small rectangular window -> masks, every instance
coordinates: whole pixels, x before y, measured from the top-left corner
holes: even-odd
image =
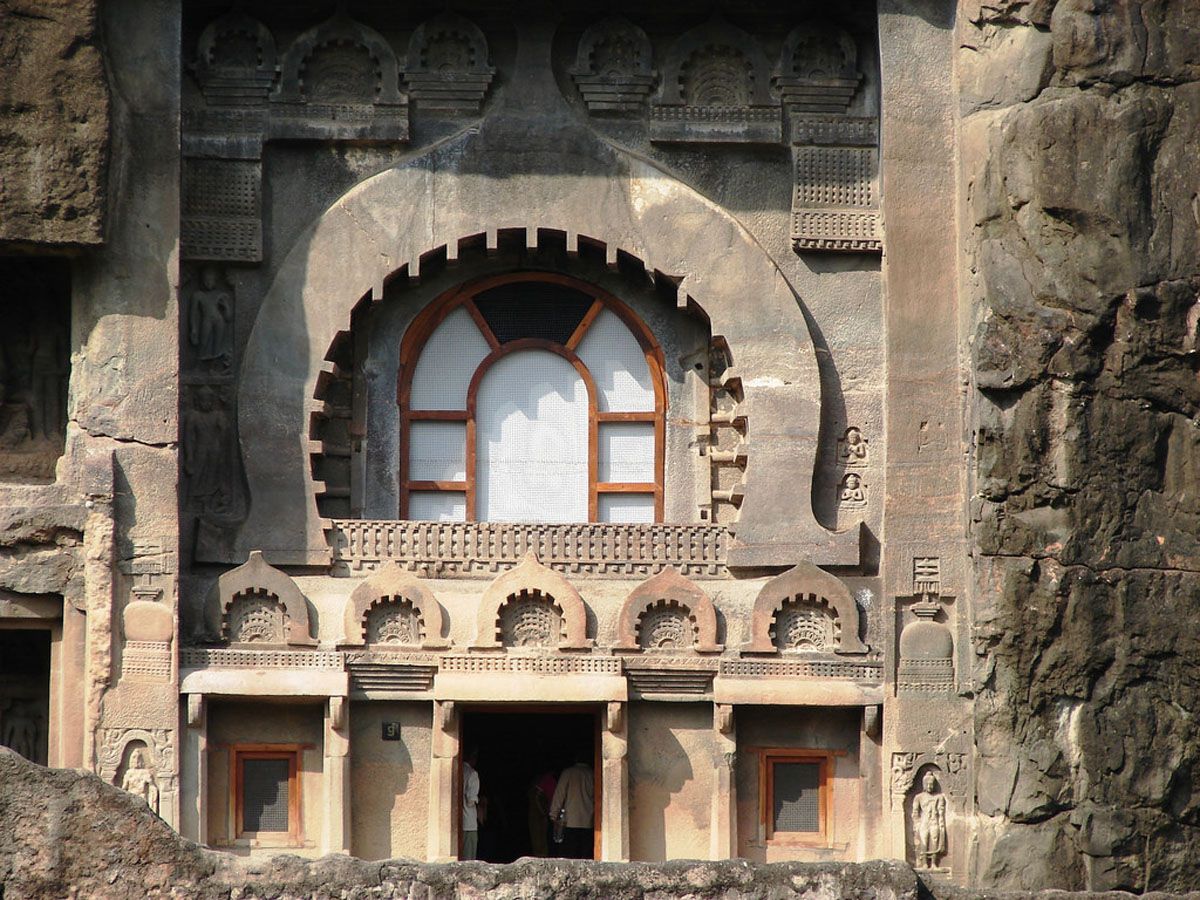
[[[293,842],[299,838],[299,748],[258,745],[255,749],[233,747],[235,820],[237,836],[273,842]]]
[[[822,842],[826,840],[830,798],[830,756],[819,752],[785,750],[761,750],[760,761],[760,806],[766,838],[770,841],[801,843]]]
[[[286,832],[290,831],[289,814],[290,760],[285,758],[275,759],[247,759],[243,761],[243,830],[255,832]]]

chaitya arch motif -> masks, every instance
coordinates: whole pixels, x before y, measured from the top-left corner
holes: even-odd
[[[565,577],[540,563],[532,551],[515,567],[499,576],[488,586],[480,600],[475,639],[472,646],[479,649],[506,646],[551,646],[563,650],[587,650],[594,643],[586,636],[587,612],[581,596]],[[556,614],[560,620],[561,638],[557,641],[543,641],[535,632],[545,629]],[[502,641],[502,625],[517,629],[518,635],[506,635]]]
[[[870,649],[860,639],[860,616],[858,607],[845,584],[839,579],[809,562],[804,562],[775,577],[762,588],[756,599],[752,615],[750,641],[743,647],[743,652],[753,654],[773,654],[780,650],[771,632],[781,626],[780,616],[788,617],[790,606],[798,600],[818,608],[828,606],[836,617],[837,629],[832,651],[841,654],[862,654]],[[817,623],[798,619],[792,626],[803,638],[800,644],[819,645]]]
[[[435,596],[423,581],[395,563],[389,563],[355,588],[346,602],[344,612],[345,646],[361,646],[374,638],[382,644],[417,645],[425,649],[444,649],[451,644],[442,637],[444,619],[441,607]],[[395,618],[391,626],[379,617]],[[411,624],[407,621],[410,617],[405,605],[411,608]],[[381,630],[384,638],[379,641]]]
[[[260,550],[251,551],[246,563],[220,576],[214,591],[210,593],[207,605],[207,617],[211,632],[227,636],[234,613],[259,620],[252,630],[260,634],[269,634],[275,628],[268,620],[273,606],[277,605],[283,609],[278,635],[281,643],[297,647],[313,647],[317,643],[312,636],[307,600],[291,578],[266,562]],[[261,603],[261,609],[256,612],[249,609],[235,609],[239,603],[247,601]],[[275,642],[267,637],[265,642]]]
[[[717,621],[715,608],[707,594],[695,584],[671,566],[635,588],[626,599],[619,614],[617,629],[617,639],[614,649],[628,651],[664,646],[663,639],[673,630],[664,613],[674,618],[681,614],[686,616],[687,622],[681,630],[682,641],[670,640],[673,649],[692,650],[698,653],[718,653],[724,648],[717,641]],[[664,636],[656,640],[650,640],[646,630],[657,618]]]

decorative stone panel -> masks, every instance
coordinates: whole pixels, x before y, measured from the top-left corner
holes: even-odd
[[[857,67],[857,49],[852,37],[844,31],[823,24],[809,23],[792,30],[786,38],[774,73],[773,82],[780,94],[781,100],[790,113],[836,113],[845,114],[862,80],[862,76]]]
[[[312,636],[307,601],[290,577],[266,563],[260,550],[251,551],[247,563],[221,575],[207,602],[206,612],[209,628],[212,633],[229,634],[231,607],[237,598],[269,598],[282,606],[284,619],[281,642],[292,646],[309,647],[315,646],[316,642]]]
[[[323,140],[408,141],[408,99],[400,92],[398,63],[390,44],[380,35],[339,9],[331,18],[299,36],[282,56],[280,90],[273,96],[268,136],[272,138]]]
[[[546,567],[575,576],[590,577],[651,576],[671,566],[690,578],[729,577],[725,564],[730,536],[725,527],[706,525],[635,525],[602,523],[534,524],[487,522],[444,523],[423,521],[337,520],[331,522],[330,536],[335,564],[349,571],[371,570],[389,563],[428,577],[476,577],[492,575],[508,566],[516,565],[531,551]]]
[[[616,16],[605,19],[592,25],[584,31],[579,44],[575,63],[570,73],[591,114],[639,113],[643,111],[655,80],[652,64],[652,46],[644,31],[623,17]]]
[[[530,551],[519,565],[495,579],[480,599],[474,648],[489,648],[502,646],[502,636],[507,638],[506,646],[515,646],[517,638],[539,644],[536,628],[553,628],[547,623],[544,608],[540,613],[530,604],[545,603],[555,608],[561,619],[561,639],[556,644],[560,649],[577,650],[590,648],[593,642],[586,637],[587,612],[581,597],[568,580],[540,563],[536,555]],[[504,608],[515,601],[516,605],[505,614]],[[506,636],[503,629],[507,626],[509,630]]]
[[[489,61],[489,51],[485,36],[475,24],[453,12],[445,12],[423,23],[415,29],[408,46],[407,64],[404,75],[410,99],[420,111],[431,110],[472,114],[479,112],[495,72]]]
[[[364,642],[377,643],[380,636],[400,637],[401,620],[408,618],[416,632],[412,644],[428,649],[440,649],[449,646],[449,642],[442,638],[444,620],[441,605],[425,583],[395,563],[389,563],[358,586],[347,600],[343,616],[346,646],[361,646]],[[403,644],[403,641],[389,639],[381,642]],[[371,632],[372,628],[376,629],[374,641]]]
[[[771,631],[781,610],[786,604],[798,601],[830,607],[836,617],[837,636],[832,649],[837,654],[864,654],[869,650],[860,637],[860,611],[848,589],[839,579],[808,562],[802,563],[774,578],[763,587],[756,599],[751,622],[751,639],[743,648],[743,653],[758,654],[778,653],[778,648],[772,638]]]
[[[877,189],[878,151],[875,147],[798,146],[794,146],[795,183],[793,201],[792,239],[797,250],[856,251],[878,251],[882,249],[882,238],[879,219]]]
[[[181,253],[184,259],[216,261],[258,262],[262,260],[262,173],[260,160],[185,158],[183,168],[181,231]]]
[[[659,628],[660,638],[669,631],[675,634],[673,649],[706,653],[718,652],[723,648],[717,642],[717,624],[715,608],[707,594],[673,568],[669,568],[635,588],[626,599],[619,614],[615,649],[629,651],[664,646],[650,637],[654,628]]]
[[[277,72],[276,47],[272,33],[260,22],[238,9],[234,9],[210,23],[200,35],[193,70],[207,103],[214,106],[249,106],[265,103]]]
[[[650,110],[650,139],[657,142],[707,142],[778,143],[782,138],[782,122],[779,104],[769,93],[769,67],[761,49],[752,36],[717,17],[687,32],[673,43],[665,60],[660,96]]]

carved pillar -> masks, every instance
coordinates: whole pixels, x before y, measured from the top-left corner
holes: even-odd
[[[351,834],[351,796],[349,722],[349,703],[346,697],[330,697],[326,705],[324,724],[324,761],[325,813],[322,846],[323,853],[349,853]]]
[[[457,818],[455,813],[459,795],[455,779],[460,751],[459,718],[453,701],[434,701],[428,835],[427,840],[427,859],[432,862],[456,861],[458,852]]]
[[[609,702],[607,706],[602,737],[602,759],[601,836],[600,859],[604,861],[623,862],[630,859],[630,834],[628,804],[627,718],[625,704],[620,702]]]
[[[207,710],[203,695],[190,694],[185,696],[186,706],[186,727],[183,740],[184,746],[180,769],[181,791],[181,803],[179,829],[182,836],[203,845],[208,842],[207,827],[208,768],[207,751]]]
[[[714,704],[714,750],[713,754],[716,776],[712,801],[710,829],[710,858],[716,860],[737,858],[736,750],[737,746],[733,706],[728,704]]]

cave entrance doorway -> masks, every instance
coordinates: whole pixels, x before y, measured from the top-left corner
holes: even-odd
[[[593,841],[589,858],[599,859],[601,794],[600,707],[591,706],[473,706],[464,711],[461,734],[461,756],[456,786],[457,798],[462,797],[462,762],[473,748],[477,749],[481,796],[487,799],[487,816],[479,827],[479,860],[504,864],[524,856],[538,856],[544,846],[550,856],[564,856],[563,848],[552,840],[548,815],[542,822],[533,788],[549,774],[556,782],[562,771],[584,757],[590,762],[594,775],[593,793],[594,801]],[[462,803],[454,803],[459,832],[458,847],[462,848]]]
[[[32,761],[44,765],[48,764],[51,679],[51,633],[50,629],[0,628],[0,743]]]

